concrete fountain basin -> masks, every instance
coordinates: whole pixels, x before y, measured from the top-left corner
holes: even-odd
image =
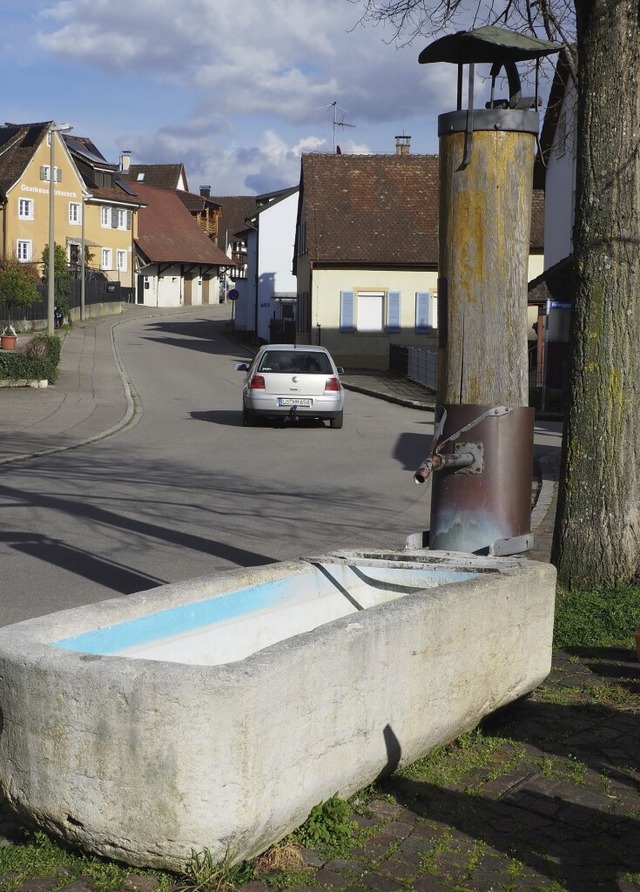
[[[259,854],[304,821],[313,806],[335,794],[348,797],[384,773],[411,762],[477,725],[484,716],[531,692],[550,671],[555,588],[554,567],[520,558],[495,558],[418,550],[409,552],[350,552],[221,573],[34,619],[0,629],[0,791],[20,818],[90,851],[134,865],[181,869],[195,849],[235,861]]]

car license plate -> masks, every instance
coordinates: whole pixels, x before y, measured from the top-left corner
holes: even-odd
[[[312,407],[312,400],[304,398],[278,398],[277,402],[279,407],[289,407],[293,406],[306,407]]]

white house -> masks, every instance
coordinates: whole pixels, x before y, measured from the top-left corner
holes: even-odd
[[[235,326],[237,330],[256,332],[258,339],[266,342],[295,341],[295,331],[297,282],[292,270],[296,223],[298,186],[256,197],[256,210],[247,220],[247,227],[242,233],[247,249],[247,273],[246,288],[240,291],[241,297],[235,302]]]

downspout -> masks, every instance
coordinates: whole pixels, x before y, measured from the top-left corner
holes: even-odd
[[[257,347],[258,341],[258,302],[259,280],[259,218],[256,218],[255,233],[256,231],[256,249],[255,251],[256,265],[254,277],[255,287],[255,306],[254,310],[255,316],[255,341]]]
[[[7,257],[7,214],[8,198],[3,198],[5,199],[1,202],[2,208],[2,249],[3,247],[2,257],[5,258]]]

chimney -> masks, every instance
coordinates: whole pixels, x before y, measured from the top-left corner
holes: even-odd
[[[120,156],[120,172],[126,173],[129,171],[131,158],[131,150],[123,150]]]
[[[396,155],[410,155],[410,146],[411,136],[407,136],[403,135],[395,137],[396,143]]]
[[[209,185],[201,185],[199,188],[200,196],[207,198],[210,198],[211,194],[211,186]]]

